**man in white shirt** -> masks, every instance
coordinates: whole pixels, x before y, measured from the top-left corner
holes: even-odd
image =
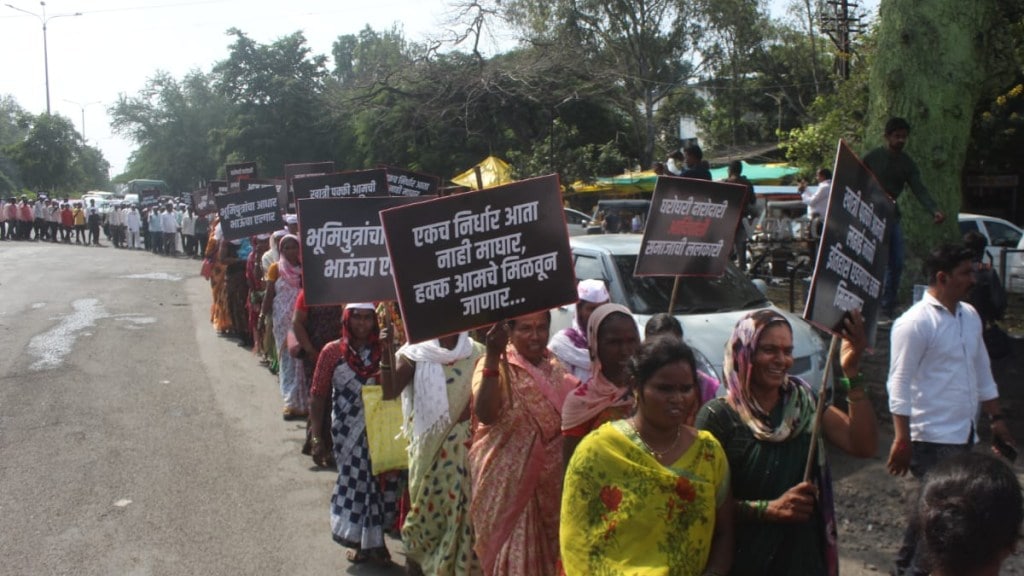
[[[155,254],[161,254],[163,247],[163,236],[161,212],[159,205],[154,205],[150,210],[148,218],[148,225],[151,241],[151,248]]]
[[[594,279],[588,279],[579,282],[577,287],[578,299],[576,306],[576,318],[571,326],[556,333],[549,344],[548,349],[564,364],[567,369],[582,382],[586,382],[591,377],[591,362],[587,334],[587,323],[594,310],[602,304],[609,302],[610,298],[606,286],[602,280]]]
[[[58,232],[60,225],[60,209],[59,202],[55,199],[47,201],[46,212],[46,223],[48,230],[48,236],[50,241],[55,243],[59,241]]]
[[[127,231],[127,244],[130,249],[137,249],[141,247],[140,237],[141,217],[136,205],[132,204],[126,211],[125,216],[125,223]]]
[[[183,246],[183,251],[186,256],[190,256],[194,253],[195,231],[195,214],[192,206],[188,206],[182,215],[180,222]]]
[[[1014,444],[1003,417],[988,355],[982,339],[982,323],[976,310],[964,301],[973,285],[972,253],[959,245],[945,245],[933,251],[924,262],[929,285],[925,296],[895,321],[892,328],[889,378],[887,385],[895,435],[887,464],[890,474],[902,476],[909,470],[918,481],[940,461],[969,450],[977,438],[975,416],[979,402],[989,421],[993,439]],[[919,534],[911,521],[906,529],[896,562],[896,574],[928,574],[927,567],[914,555]]]
[[[168,203],[165,208],[165,210],[161,215],[161,228],[163,232],[163,238],[164,244],[163,253],[167,255],[175,255],[175,249],[178,225],[176,216],[172,204]]]
[[[108,236],[113,246],[117,248],[121,247],[121,240],[119,234],[119,230],[121,223],[121,211],[119,205],[113,204],[110,211],[107,216],[107,220]]]
[[[820,237],[827,208],[831,186],[832,172],[827,168],[820,168],[816,174],[818,184],[816,188],[810,189],[805,186],[801,189],[801,199],[808,207],[807,213],[812,225],[815,237]]]

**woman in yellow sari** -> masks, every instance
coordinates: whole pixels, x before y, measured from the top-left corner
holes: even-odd
[[[728,574],[731,564],[733,537],[728,463],[720,445],[711,434],[686,425],[701,404],[693,352],[688,346],[672,338],[657,338],[644,343],[629,365],[637,400],[637,413],[631,418],[609,422],[586,436],[575,450],[566,472],[561,510],[560,545],[563,566],[566,576],[619,574],[689,576]]]

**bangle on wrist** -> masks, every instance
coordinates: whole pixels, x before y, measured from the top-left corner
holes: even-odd
[[[990,425],[1000,421],[1004,420],[1004,415],[1001,413],[994,414],[988,414],[988,417]]]
[[[848,392],[857,389],[861,386],[862,382],[862,375],[863,374],[859,373],[852,377],[843,376],[839,378],[840,385],[842,386],[844,390]]]
[[[481,371],[483,378],[496,377],[500,377],[500,371],[495,368],[490,368],[484,367]]]

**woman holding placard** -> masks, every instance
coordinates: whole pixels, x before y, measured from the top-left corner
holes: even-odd
[[[402,540],[406,550],[407,570],[410,574],[455,574],[469,576],[482,573],[473,549],[474,537],[469,515],[472,481],[469,474],[468,447],[472,435],[470,402],[474,367],[484,353],[484,347],[463,332],[416,344],[405,344],[396,353],[394,367],[381,366],[381,379],[384,400],[402,397],[404,424],[403,433],[409,441],[409,483],[410,509],[402,528]]]
[[[373,476],[362,392],[363,387],[375,383],[381,369],[382,347],[373,304],[346,304],[342,319],[342,337],[324,346],[318,358],[311,391],[312,403],[309,422],[314,462],[322,466],[328,460],[326,435],[330,434],[333,440],[333,453],[339,472],[331,500],[331,527],[334,540],[343,546],[353,549],[348,558],[351,563],[373,562],[390,566],[392,562],[384,541],[384,533],[394,525],[400,491],[399,475],[389,473]],[[333,395],[333,421],[330,430],[324,430],[323,422]]]
[[[485,357],[477,366],[473,380],[474,417],[477,423],[469,456],[473,482],[472,520],[477,539],[475,548],[485,574],[547,576],[557,571],[559,510],[563,470],[561,424],[561,410],[566,397],[579,383],[546,348],[550,327],[550,312],[539,312],[496,324],[487,332]]]
[[[726,347],[723,368],[728,395],[711,401],[698,412],[697,427],[711,432],[720,442],[729,461],[736,508],[736,548],[732,576],[783,574],[798,576],[836,573],[838,563],[830,475],[820,434],[817,443],[809,482],[805,477],[816,414],[816,397],[806,382],[787,373],[793,364],[793,339],[791,326],[784,316],[769,308],[748,314],[738,322]],[[831,443],[846,452],[859,457],[874,457],[877,447],[877,423],[871,403],[859,381],[859,362],[867,343],[862,316],[855,310],[845,322],[841,361],[848,404],[846,413],[832,405],[825,409],[820,421],[821,432]]]

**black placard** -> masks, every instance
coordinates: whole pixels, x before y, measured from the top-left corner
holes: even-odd
[[[298,163],[286,164],[284,167],[284,175],[286,188],[288,196],[288,206],[289,210],[295,210],[294,178],[305,175],[315,176],[327,174],[335,172],[335,165],[333,161],[322,161],[320,162]]]
[[[424,174],[389,166],[382,166],[386,171],[387,175],[388,195],[393,196],[409,197],[436,196],[440,188],[440,177]]]
[[[211,197],[220,194],[228,193],[229,189],[228,182],[225,180],[210,180],[207,187],[210,193]]]
[[[197,215],[207,215],[216,211],[216,205],[214,201],[214,197],[209,188],[197,189],[191,193],[193,209]]]
[[[161,189],[144,189],[139,192],[139,210],[150,209],[159,205],[160,201],[159,200],[161,193]]]
[[[836,333],[841,329],[844,316],[852,309],[861,309],[870,344],[874,345],[884,273],[888,262],[888,247],[895,210],[895,204],[872,174],[844,142],[840,141],[837,153],[824,226],[804,315],[807,320],[822,328]]]
[[[657,181],[650,206],[646,227],[635,269],[636,276],[719,276],[723,273],[731,251],[746,189],[744,185],[695,179],[660,176]]]
[[[417,342],[490,324],[501,320],[551,308],[576,301],[575,280],[557,175],[552,175],[382,211],[381,217],[391,259],[397,294],[410,342]]]
[[[395,300],[395,292],[390,263],[379,215],[381,210],[423,201],[419,198],[379,198],[305,199],[298,201],[302,240],[303,284],[308,305],[323,305],[359,302]]]
[[[274,185],[251,186],[247,191],[217,195],[215,199],[220,217],[222,230],[225,240],[235,240],[266,232],[270,232],[283,228],[283,221],[279,208],[277,190]]]
[[[256,162],[243,162],[225,165],[225,172],[230,192],[240,189],[239,183],[244,180],[254,179],[258,178],[258,170]]]
[[[321,175],[296,176],[293,181],[294,194],[296,201],[309,198],[316,199],[339,198],[374,197],[387,196],[387,182],[385,169],[373,169],[368,170],[345,172],[339,172]]]

